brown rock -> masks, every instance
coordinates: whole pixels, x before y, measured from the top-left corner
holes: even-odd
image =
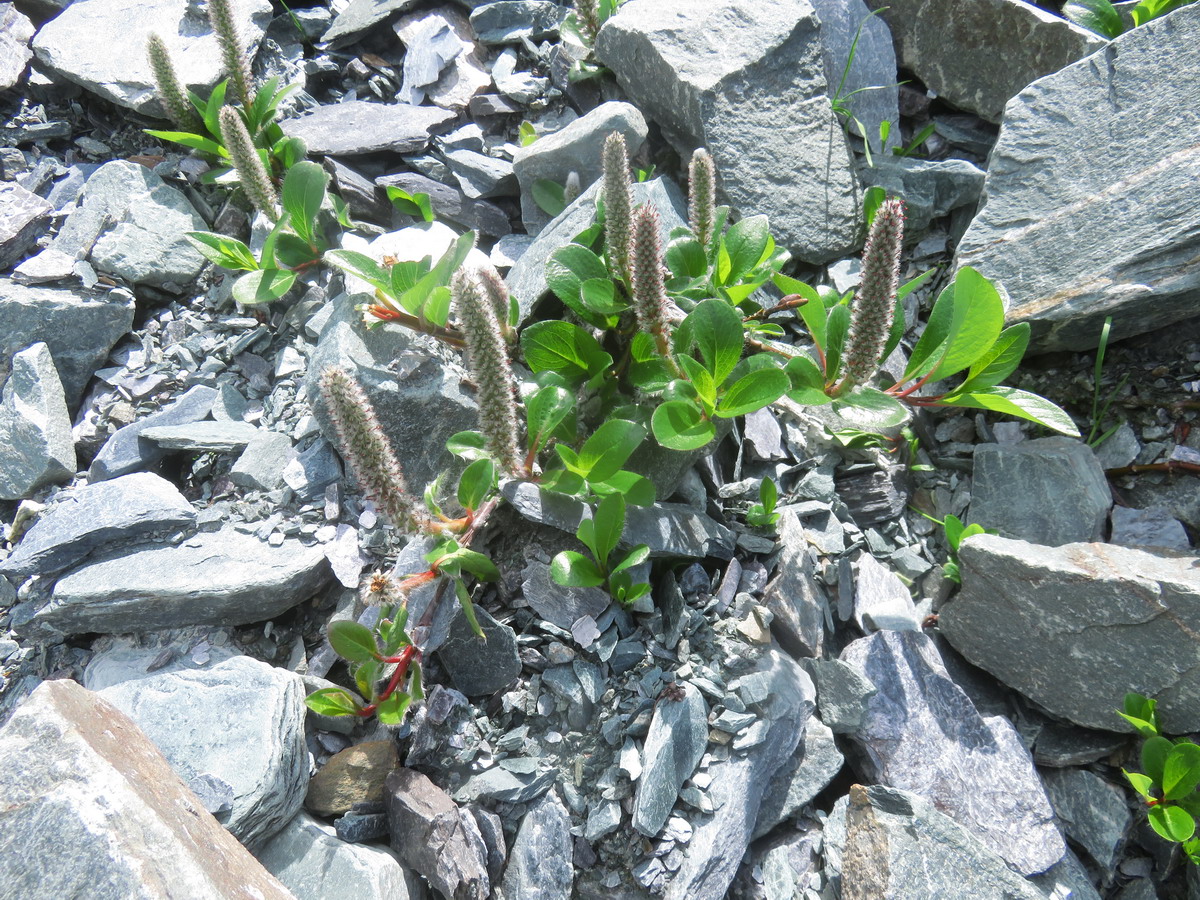
[[[398,764],[398,754],[392,740],[366,742],[350,747],[335,754],[310,781],[305,803],[306,808],[317,815],[328,816],[340,815],[348,812],[355,803],[384,800],[384,780]]]

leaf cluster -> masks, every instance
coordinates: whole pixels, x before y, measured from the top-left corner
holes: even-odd
[[[746,515],[747,524],[753,527],[766,528],[773,528],[780,518],[780,514],[775,511],[778,498],[778,489],[774,481],[769,477],[763,479],[759,491],[759,502],[751,506]]]
[[[605,587],[611,596],[622,604],[630,605],[651,591],[648,583],[634,583],[630,570],[648,560],[650,551],[646,544],[639,544],[618,560],[614,555],[624,530],[626,511],[624,496],[615,493],[607,496],[598,503],[591,517],[582,519],[575,535],[591,553],[590,557],[574,551],[563,551],[556,555],[551,564],[551,576],[557,584],[573,587]]]
[[[1068,0],[1062,11],[1064,16],[1076,24],[1109,39],[1117,38],[1127,30],[1126,23],[1111,0]],[[1142,0],[1128,11],[1134,28],[1189,4],[1195,0]]]

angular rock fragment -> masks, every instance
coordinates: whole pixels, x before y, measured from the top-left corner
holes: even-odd
[[[305,807],[321,816],[333,816],[347,813],[357,803],[382,801],[384,796],[384,782],[387,776],[399,764],[396,745],[390,740],[361,742],[334,754],[309,782],[305,799]]]
[[[157,426],[184,424],[203,420],[209,415],[218,392],[206,385],[195,385],[182,394],[168,406],[119,429],[109,437],[96,456],[89,470],[89,478],[93,483],[131,473],[154,464],[166,456],[166,451],[141,439],[142,431]]]
[[[510,234],[512,230],[507,214],[494,204],[483,200],[473,200],[457,189],[417,173],[403,172],[378,178],[375,183],[381,187],[395,186],[411,194],[426,193],[430,195],[432,209],[439,218],[452,222],[485,235],[500,236]]]
[[[29,42],[36,32],[31,21],[11,3],[2,3],[0,7],[0,91],[6,90],[16,85],[25,71],[28,63],[33,54],[29,47]]]
[[[475,606],[475,616],[486,640],[481,641],[474,633],[461,607],[454,615],[447,638],[438,650],[439,658],[459,690],[468,697],[489,695],[505,689],[516,680],[521,671],[521,662],[514,632],[509,626],[497,622],[485,608]]]
[[[573,842],[570,831],[571,823],[567,811],[555,792],[551,790],[530,806],[522,821],[511,849],[502,884],[505,897],[533,900],[571,900],[574,875],[573,868]]]
[[[691,776],[707,745],[707,706],[700,692],[690,684],[684,684],[682,699],[663,698],[656,707],[642,752],[642,775],[638,781],[634,801],[632,825],[636,830],[650,837],[656,835],[665,824],[683,783]]]
[[[777,527],[782,548],[775,578],[767,586],[764,593],[764,603],[774,616],[770,627],[783,648],[797,658],[819,658],[823,653],[828,602],[823,589],[815,578],[813,561],[809,554],[805,528],[794,510],[784,509]]]
[[[419,152],[425,148],[435,130],[454,120],[454,112],[432,107],[395,103],[385,104],[354,100],[330,105],[316,107],[314,111],[302,117],[285,120],[280,124],[286,135],[304,140],[309,153],[318,155],[349,156],[384,151],[402,154]]]
[[[68,480],[75,474],[76,454],[66,400],[51,354],[45,343],[38,343],[12,357],[11,370],[0,394],[0,499],[15,500],[25,498],[40,486]]]
[[[356,36],[395,13],[406,9],[416,4],[417,0],[352,0],[335,17],[322,39],[327,46],[336,47],[353,40]]]
[[[203,421],[178,425],[158,425],[144,428],[140,434],[140,438],[165,449],[197,453],[215,452],[220,453],[240,452],[262,432],[256,426],[244,422],[222,421]]]
[[[764,791],[752,838],[757,839],[785,820],[795,815],[834,779],[842,768],[844,757],[837,747],[833,732],[815,716],[809,716],[801,744],[791,758],[778,768]]]
[[[859,555],[856,566],[857,570],[854,588],[854,620],[863,632],[884,630],[903,631],[919,631],[920,624],[910,592],[897,575],[878,561],[867,551]]]
[[[16,183],[0,183],[0,270],[6,270],[22,259],[34,244],[40,233],[44,231],[49,214],[53,208],[50,203]],[[4,37],[5,7],[12,11],[11,4],[0,4],[0,60],[4,59]],[[0,83],[4,76],[0,72]]]
[[[1042,776],[1050,802],[1063,825],[1064,833],[1081,847],[1103,872],[1109,872],[1116,862],[1118,853],[1132,824],[1132,819],[1124,792],[1087,769],[1047,769]]]
[[[437,12],[419,11],[401,17],[393,25],[393,30],[409,52],[426,61],[432,52],[436,52],[440,71],[435,80],[423,82],[412,94],[406,95],[405,87],[410,86],[407,56],[404,69],[406,82],[402,87],[398,99],[416,98],[417,91],[435,105],[447,109],[459,110],[468,105],[476,95],[488,89],[492,83],[467,17],[455,9],[444,7]],[[432,32],[439,47],[435,50],[428,38]]]

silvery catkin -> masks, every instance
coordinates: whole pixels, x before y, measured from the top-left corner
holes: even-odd
[[[881,361],[893,323],[905,218],[903,200],[893,197],[881,204],[875,215],[864,250],[861,283],[851,307],[851,318],[844,355],[845,376],[838,392],[842,393],[854,385],[867,383],[875,373]]]

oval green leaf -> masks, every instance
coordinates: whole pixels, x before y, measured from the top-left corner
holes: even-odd
[[[319,689],[305,698],[305,705],[316,714],[333,717],[339,717],[353,715],[358,715],[362,707],[358,700],[346,690],[337,687]]]
[[[563,551],[555,556],[551,565],[551,576],[555,583],[567,587],[594,587],[603,585],[605,579],[592,560],[575,551]]]
[[[777,400],[788,390],[790,383],[788,376],[782,369],[770,368],[753,371],[734,382],[724,394],[717,407],[716,414],[721,417],[729,418],[750,413],[762,408]]]
[[[673,400],[661,404],[652,415],[652,430],[657,441],[663,446],[669,449],[685,451],[698,449],[708,444],[715,436],[715,428],[711,421],[703,418],[700,409],[693,403],[682,400]]]
[[[251,272],[237,279],[232,292],[235,300],[244,305],[256,305],[268,303],[281,298],[290,290],[296,279],[296,273],[279,269],[265,269]]]
[[[378,654],[374,634],[370,629],[352,620],[341,620],[330,623],[327,632],[330,645],[338,656],[351,662],[364,663],[377,658]]]
[[[1148,816],[1150,824],[1157,833],[1166,840],[1181,843],[1190,839],[1195,832],[1195,820],[1191,814],[1177,806],[1159,805],[1151,809]]]

